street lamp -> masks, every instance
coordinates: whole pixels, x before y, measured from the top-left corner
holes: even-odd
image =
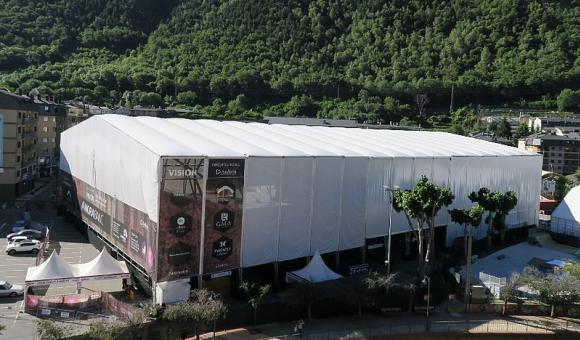
[[[388,241],[385,235],[384,244],[388,243],[388,248],[389,249],[385,248],[385,255],[386,259],[385,262],[387,269],[387,275],[390,275],[391,269],[391,261],[390,257],[391,253],[391,234],[392,226],[393,204],[393,192],[399,190],[400,188],[399,186],[395,186],[391,187],[383,184],[383,188],[389,193],[390,209],[389,216],[388,233],[387,231],[388,237]]]
[[[430,330],[429,316],[430,298],[430,279],[426,274],[422,282],[424,285],[426,282],[427,286],[427,295],[426,302],[427,300],[426,317],[426,332],[429,332]]]

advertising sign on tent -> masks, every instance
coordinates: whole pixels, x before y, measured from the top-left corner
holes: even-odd
[[[193,158],[163,159],[163,173],[160,202],[160,229],[158,242],[159,254],[158,281],[174,280],[199,275],[199,255],[204,177],[204,160]]]
[[[205,208],[204,253],[204,264],[203,268],[204,274],[213,273],[220,271],[225,271],[240,267],[240,262],[242,217],[244,173],[244,160],[236,159],[210,159],[209,164]]]
[[[82,221],[130,257],[149,273],[155,272],[155,253],[156,223],[150,220],[147,214],[132,207],[112,197],[65,172],[61,172],[61,193],[60,201],[72,211],[79,212]]]

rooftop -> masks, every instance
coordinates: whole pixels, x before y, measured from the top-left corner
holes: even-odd
[[[159,156],[243,157],[375,157],[379,158],[394,157],[424,157],[428,158],[460,156],[529,156],[534,154],[516,148],[443,132],[412,131],[316,126],[250,123],[232,121],[192,120],[182,118],[130,117],[119,115],[106,114],[95,116],[64,132],[64,136],[70,133],[102,133],[108,129],[112,129],[136,141]]]

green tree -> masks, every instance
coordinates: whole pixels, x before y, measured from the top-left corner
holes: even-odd
[[[207,323],[214,323],[220,314],[217,312],[221,311],[221,305],[223,304],[220,299],[216,299],[212,293],[205,289],[197,289],[192,291],[192,295],[191,300],[168,306],[163,313],[163,318],[168,321],[181,326],[186,333],[192,324],[197,339],[199,339],[199,330]]]
[[[183,91],[185,92],[180,92],[177,96],[177,103],[180,104],[188,106],[193,106],[197,104],[198,97],[196,93],[192,91]]]
[[[41,320],[37,322],[37,333],[41,340],[56,340],[63,339],[67,336],[68,330],[64,327],[50,320]]]
[[[533,270],[527,270],[525,281],[530,287],[538,292],[541,301],[551,306],[550,316],[555,318],[556,314],[555,308],[559,306],[565,306],[577,302],[580,297],[580,282],[574,277],[570,275],[563,275],[551,274],[545,275]]]
[[[520,124],[514,133],[514,138],[518,139],[529,136],[531,134],[527,125],[528,124]]]
[[[417,232],[419,261],[420,274],[418,278],[422,279],[427,271],[426,264],[433,265],[435,246],[435,217],[441,208],[448,206],[452,203],[454,196],[449,188],[441,187],[429,182],[427,176],[421,176],[417,183],[413,189],[404,191],[398,190],[393,193],[393,197],[396,206],[404,212],[408,219],[414,219],[416,222],[416,228]],[[424,247],[425,229],[427,226],[429,233],[429,241],[426,246],[426,250],[424,254]]]
[[[502,119],[497,126],[496,135],[502,137],[509,139],[511,139],[512,135],[511,131],[511,127],[509,123],[505,117]]]
[[[89,329],[83,334],[83,338],[91,340],[114,340],[121,339],[123,334],[125,325],[119,322],[109,323],[94,322],[89,325]]]
[[[570,277],[579,282],[580,282],[580,264],[578,263],[567,263],[564,267],[564,272],[571,276]]]
[[[240,289],[247,295],[248,303],[254,312],[254,326],[257,322],[258,309],[265,295],[270,291],[271,287],[272,286],[268,284],[264,285],[258,285],[254,283],[242,282]]]
[[[560,93],[556,100],[557,102],[559,112],[560,111],[577,111],[580,107],[580,90],[564,89]]]
[[[522,284],[521,279],[519,273],[513,272],[508,280],[506,280],[506,284],[500,288],[500,298],[504,302],[502,310],[502,315],[508,315],[508,303],[519,303],[521,294],[518,289]]]

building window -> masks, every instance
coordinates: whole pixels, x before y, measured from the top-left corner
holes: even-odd
[[[48,132],[48,127],[43,127],[43,132]]]
[[[16,178],[17,176],[19,179],[20,175],[20,170],[17,170],[16,174]]]
[[[56,122],[56,117],[53,117],[52,120],[54,122]],[[57,112],[57,109],[55,109],[55,112]]]
[[[20,163],[21,157],[19,156],[16,157],[16,162],[19,163]]]
[[[20,127],[18,127],[18,133],[20,134],[22,132],[22,128]]]
[[[43,143],[47,143],[48,141],[48,139],[47,138],[43,138],[42,141]]]
[[[43,121],[46,122],[48,122],[49,117],[45,116],[44,118],[43,116]]]
[[[18,112],[18,118],[21,119],[22,117],[22,112]]]
[[[21,143],[19,140],[17,143],[17,148],[20,148],[21,147]]]
[[[55,143],[55,138],[52,138],[52,143]]]

